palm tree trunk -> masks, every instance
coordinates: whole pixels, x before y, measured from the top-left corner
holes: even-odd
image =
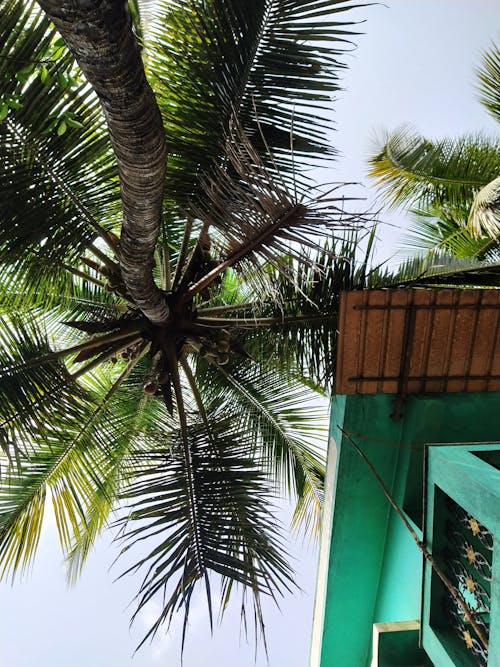
[[[167,152],[161,116],[153,93],[146,79],[137,43],[133,33],[127,3],[122,0],[39,0],[40,5],[52,20],[75,56],[84,74],[100,99],[105,114],[114,151],[117,159],[120,177],[123,214],[123,224],[120,242],[120,266],[124,282],[131,297],[146,316],[156,324],[164,323],[168,316],[168,308],[161,292],[152,278],[153,256],[160,225]]]

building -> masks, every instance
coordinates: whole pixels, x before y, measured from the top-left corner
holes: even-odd
[[[338,394],[333,398],[325,499],[310,667],[500,667],[500,561],[500,461],[500,290],[431,289],[363,291],[343,294],[339,316],[339,342],[336,384]],[[373,470],[379,475],[420,542],[435,561],[435,567],[424,558],[421,549],[377,483]],[[358,446],[372,464],[372,470],[352,445]],[[458,594],[459,603],[449,594],[449,587]],[[463,604],[472,619],[472,625],[464,614]]]

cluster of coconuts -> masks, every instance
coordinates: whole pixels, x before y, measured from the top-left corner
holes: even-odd
[[[229,361],[230,342],[231,336],[230,331],[226,329],[219,329],[211,339],[205,338],[201,341],[189,340],[189,347],[211,363],[215,363],[221,366],[226,365]]]
[[[188,339],[187,344],[187,349],[197,353],[211,363],[217,364],[221,366],[226,365],[229,361],[229,357],[231,337],[230,331],[226,329],[219,329],[212,338],[204,338],[201,340]],[[155,375],[151,376],[143,386],[144,392],[150,395],[155,395],[160,390],[160,386],[169,382],[170,379],[168,371],[164,370]],[[137,354],[135,350],[130,354]],[[132,356],[128,358],[136,358]]]
[[[157,376],[150,379],[143,385],[143,389],[145,393],[151,395],[155,395],[158,391],[161,385],[167,383],[169,379],[169,375],[166,371],[162,371]]]
[[[127,362],[133,360],[137,359],[140,353],[141,344],[142,343],[138,342],[120,351],[118,355],[111,357],[111,362],[116,363],[119,359]]]
[[[144,392],[150,395],[155,395],[160,389],[161,385],[169,383],[170,378],[168,371],[162,368],[162,357],[161,352],[157,352],[152,359],[152,366],[153,370],[148,379],[143,386]]]

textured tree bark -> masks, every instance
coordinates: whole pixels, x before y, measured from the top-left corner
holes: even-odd
[[[127,3],[123,0],[38,0],[40,5],[50,17],[75,56],[83,72],[100,99],[106,118],[119,169],[123,212],[123,223],[120,241],[120,267],[127,290],[137,305],[152,322],[162,325],[168,318],[168,308],[161,292],[152,278],[153,256],[160,225],[166,166],[166,145],[161,116],[153,93],[146,79],[137,43],[132,31]]]

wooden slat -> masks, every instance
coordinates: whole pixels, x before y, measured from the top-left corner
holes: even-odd
[[[425,374],[426,370],[424,363],[427,358],[427,352],[426,345],[429,345],[429,338],[433,335],[429,328],[429,323],[432,318],[432,311],[428,309],[414,309],[414,316],[413,336],[410,345],[409,355],[410,359],[409,375],[419,377]],[[414,290],[413,304],[417,306],[425,305],[430,307],[433,303],[433,291],[429,290]],[[417,379],[415,380],[409,380],[406,385],[405,393],[421,393],[425,380]]]
[[[405,315],[405,311],[394,307],[389,313],[389,323],[390,323],[385,346],[386,350],[384,368],[384,375],[387,377],[397,377],[399,374],[402,351],[402,332],[404,328]],[[391,306],[399,306],[409,304],[409,293],[405,290],[387,290],[390,296],[390,302]],[[382,387],[382,393],[396,393],[398,389],[398,379],[393,380],[384,380]]]
[[[432,325],[431,338],[429,343],[428,360],[426,371],[426,375],[438,377],[447,375],[449,366],[449,361],[453,352],[452,344],[453,338],[454,323],[456,311],[452,310],[435,308]],[[436,298],[435,302],[437,306],[452,305],[458,301],[458,294],[453,290],[437,290]],[[445,391],[446,385],[446,379],[437,379],[435,380],[426,380],[425,384],[424,391],[429,392],[440,392]]]
[[[477,304],[477,295],[474,291],[468,290],[457,290],[459,298],[458,304],[453,321],[453,325],[450,345],[451,353],[449,356],[449,362],[446,374],[449,378],[445,386],[445,391],[450,392],[457,392],[466,390],[467,383],[465,379],[453,379],[453,376],[466,376],[470,374],[470,356],[472,352],[472,346],[475,334],[475,327],[477,319],[477,314],[473,308],[460,308],[460,306],[471,306]]]
[[[381,345],[381,341],[385,340],[383,336],[384,332],[384,321],[386,313],[386,309],[380,309],[368,310],[363,310],[364,320],[364,351],[361,368],[358,367],[358,376],[369,377],[380,377],[383,373],[383,365],[381,368],[381,363],[385,350],[385,346]],[[372,293],[366,290],[365,294],[369,296],[365,303],[376,306],[387,306],[386,301],[386,292],[382,290],[378,290]],[[362,385],[363,389],[363,393],[377,393],[383,382],[376,380],[372,382],[365,381]]]
[[[345,372],[355,375],[359,359],[361,336],[361,315],[362,311],[355,310],[354,306],[362,304],[364,297],[364,293],[360,291],[356,292],[345,292],[342,296],[340,302],[338,326],[337,362],[336,373],[336,387],[342,387],[346,390],[339,393],[349,394],[357,393],[357,388],[356,384],[349,381],[349,375]]]

